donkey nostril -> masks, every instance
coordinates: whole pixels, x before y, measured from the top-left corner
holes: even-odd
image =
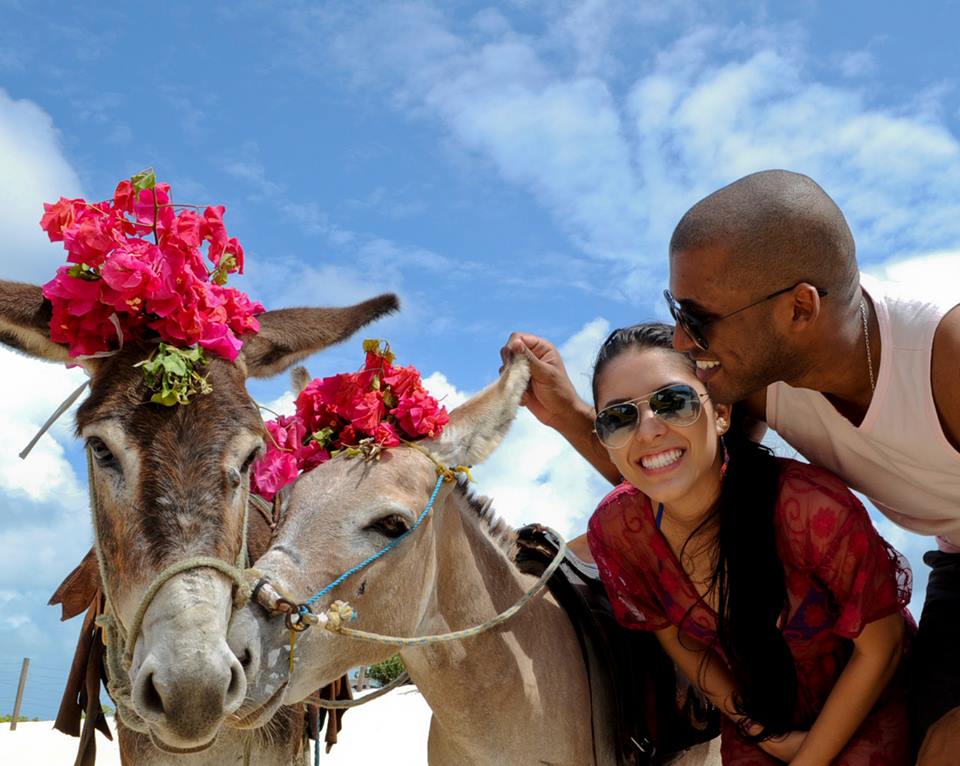
[[[141,705],[148,711],[158,716],[162,715],[164,711],[163,701],[154,683],[154,678],[151,672],[143,683],[140,699]]]
[[[249,649],[244,649],[242,653],[238,658],[241,665],[245,670],[248,669],[252,661],[252,655]]]
[[[246,693],[246,679],[239,663],[233,663],[230,668],[231,672],[230,679],[226,694],[225,705],[229,712],[233,712],[241,704]],[[245,652],[247,657],[249,662],[249,653]]]

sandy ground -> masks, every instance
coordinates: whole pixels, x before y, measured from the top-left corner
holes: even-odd
[[[430,711],[419,692],[414,689],[402,688],[366,705],[352,710],[346,715],[338,743],[329,754],[321,753],[320,763],[330,766],[388,764],[392,766],[423,766],[427,763],[426,748]],[[0,724],[0,763],[4,766],[70,766],[75,760],[77,740],[52,729],[52,722],[20,722],[12,733],[8,724]],[[118,766],[120,762],[116,741],[110,742],[98,734],[97,766]]]

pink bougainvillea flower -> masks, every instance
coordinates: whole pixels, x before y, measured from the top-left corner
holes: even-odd
[[[118,293],[122,302],[128,306],[133,300],[141,307],[151,291],[151,285],[158,278],[152,267],[157,258],[149,251],[158,249],[140,240],[134,240],[118,247],[111,257],[104,263],[100,271],[104,283]]]
[[[243,274],[244,266],[244,251],[242,246],[234,236],[228,239],[225,251],[228,254],[233,256],[234,262],[234,266],[228,269],[228,273],[235,273]]]
[[[299,472],[298,462],[295,455],[291,452],[273,449],[268,451],[254,466],[251,475],[251,490],[268,500],[273,500],[277,492],[283,487],[295,480]]]
[[[396,398],[398,399],[408,393],[412,388],[420,386],[420,373],[415,367],[411,366],[405,367],[390,367],[388,372],[384,374],[383,381],[390,389]]]
[[[316,441],[308,441],[308,443],[301,448],[297,455],[300,471],[305,472],[311,470],[331,458],[330,452],[325,448],[321,447]]]
[[[356,430],[368,436],[374,434],[378,424],[382,419],[386,412],[381,393],[377,391],[368,391],[353,398],[349,404],[341,409],[341,414],[348,419]]]
[[[118,183],[114,193],[113,200],[114,209],[120,213],[129,214],[133,212],[133,207],[136,194],[132,183],[130,179],[125,179]]]
[[[401,441],[394,425],[387,422],[379,422],[373,435],[376,444],[383,448],[389,448],[399,446]]]
[[[74,222],[63,230],[64,246],[68,253],[67,260],[73,263],[99,266],[115,246],[116,242],[109,217],[101,212],[87,207],[76,210]]]
[[[141,189],[134,202],[133,211],[140,232],[146,234],[156,231],[158,234],[167,232],[172,229],[176,215],[170,203],[169,193],[170,189],[169,184],[157,183],[155,188]]]
[[[302,448],[302,444],[306,431],[303,421],[297,416],[281,416],[265,424],[269,434],[268,445],[281,449],[285,449],[295,453]]]
[[[76,207],[84,204],[83,199],[69,199],[62,197],[54,204],[43,203],[44,212],[39,225],[48,235],[50,242],[63,241],[63,230],[74,223]]]
[[[213,352],[230,361],[235,360],[242,347],[242,343],[226,324],[216,324],[208,323],[204,328],[199,342],[200,346]]]
[[[264,307],[233,288],[223,286],[228,274],[243,269],[243,248],[235,238],[229,237],[223,224],[224,207],[209,206],[202,217],[192,210],[175,212],[167,183],[143,188],[152,178],[152,170],[118,183],[112,199],[96,203],[64,198],[53,204],[46,204],[40,224],[52,241],[63,241],[68,261],[76,266],[62,268],[45,287],[44,293],[52,305],[51,332],[58,342],[67,343],[73,354],[87,354],[116,347],[118,322],[125,339],[132,339],[152,330],[165,342],[182,346],[199,345],[232,360],[241,346],[240,335],[259,331],[256,315],[264,311]],[[219,259],[230,256],[212,275],[200,248],[204,240],[211,242],[212,250],[208,255],[216,266]]]
[[[99,303],[101,286],[100,280],[87,280],[69,275],[70,267],[60,266],[57,271],[54,279],[43,286],[43,295],[55,305],[65,306],[69,313],[76,315],[88,313]]]
[[[422,388],[418,388],[408,391],[399,401],[396,407],[390,411],[396,418],[398,423],[403,430],[412,435],[433,438],[438,436],[443,426],[447,424],[449,420],[446,410]]]
[[[171,235],[181,244],[189,248],[198,248],[202,242],[201,229],[201,219],[195,211],[191,210],[183,210],[176,217]]]
[[[230,328],[239,335],[258,332],[260,327],[256,315],[265,312],[264,306],[258,302],[250,300],[246,294],[234,288],[211,285],[211,289],[220,295],[227,314]]]
[[[272,437],[267,453],[272,465],[278,458],[271,456],[271,451],[291,450],[295,454],[299,472],[308,471],[344,450],[346,455],[355,455],[358,451],[374,456],[380,453],[374,448],[385,449],[398,447],[405,441],[438,437],[449,420],[446,410],[423,388],[419,372],[412,366],[400,368],[391,366],[389,351],[380,348],[379,342],[369,341],[363,345],[367,351],[363,368],[353,373],[343,373],[310,381],[297,397],[295,416],[281,416],[266,425]],[[386,402],[397,403],[391,410]],[[370,350],[373,344],[378,346],[376,351]]]
[[[204,210],[203,219],[200,229],[201,237],[209,242],[208,256],[215,265],[219,265],[220,259],[226,248],[228,240],[227,233],[223,221],[223,215],[226,209],[221,205],[209,206]]]
[[[355,428],[353,425],[345,425],[342,429],[337,440],[339,447],[356,446],[359,440],[359,437]]]

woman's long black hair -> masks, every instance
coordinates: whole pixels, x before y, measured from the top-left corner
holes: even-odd
[[[737,712],[764,727],[761,733],[748,739],[759,740],[791,731],[797,698],[797,678],[794,660],[777,624],[787,605],[785,575],[776,544],[774,517],[779,491],[780,465],[769,449],[751,440],[735,407],[733,421],[724,438],[729,461],[722,482],[719,500],[711,514],[688,538],[687,544],[704,530],[717,529],[715,563],[709,588],[717,593],[717,642],[726,658],[737,689],[733,702]],[[599,376],[610,361],[628,349],[665,349],[693,367],[689,359],[672,348],[673,327],[659,323],[645,323],[613,331],[600,349],[593,371],[593,392],[596,405]]]

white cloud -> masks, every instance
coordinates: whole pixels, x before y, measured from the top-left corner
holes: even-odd
[[[947,302],[952,301],[960,304],[960,250],[945,250],[924,254],[897,258],[869,266],[865,271],[875,277],[917,287],[922,295],[932,300]]]
[[[61,416],[57,429],[49,432],[40,439],[26,460],[21,460],[18,454],[34,436],[47,418],[87,376],[79,369],[68,370],[60,366],[30,359],[0,346],[0,366],[5,372],[0,378],[0,420],[3,424],[4,442],[0,450],[0,491],[21,495],[38,502],[57,501],[62,498],[66,503],[74,503],[86,494],[66,457],[64,445],[70,438],[68,431],[73,423],[73,409]]]
[[[464,392],[457,389],[447,378],[442,372],[435,372],[423,379],[423,384],[427,391],[443,405],[449,412],[457,407],[468,399],[469,395]]]
[[[808,64],[809,50],[795,27],[714,27],[682,23],[689,15],[682,8],[670,10],[677,37],[628,71],[623,54],[614,61],[606,54],[628,29],[638,32],[665,19],[630,13],[621,2],[598,2],[559,5],[546,12],[549,33],[538,37],[518,32],[505,12],[483,12],[467,28],[459,28],[436,7],[423,3],[379,6],[366,15],[329,11],[300,21],[312,49],[333,57],[363,88],[383,87],[411,117],[437,121],[458,145],[490,165],[505,179],[534,195],[585,254],[614,260],[634,273],[628,288],[647,287],[649,276],[663,274],[667,239],[680,215],[700,197],[749,172],[781,166],[811,175],[838,201],[850,220],[865,261],[878,261],[900,253],[949,246],[960,234],[960,143],[938,113],[943,94],[932,93],[923,103],[876,104],[868,54],[848,54],[838,65],[860,79],[839,85],[820,80]],[[316,68],[315,55],[304,50],[304,64]]]
[[[82,196],[79,178],[64,155],[58,133],[51,118],[41,107],[29,100],[15,100],[0,88],[0,233],[0,268],[4,279],[37,282],[45,282],[66,259],[59,244],[51,244],[38,224],[43,212],[42,202],[55,202],[60,196],[73,197]]]
[[[866,51],[854,51],[841,56],[838,62],[838,67],[840,71],[845,77],[854,78],[871,74],[877,69],[877,63],[875,57],[870,53]]]

